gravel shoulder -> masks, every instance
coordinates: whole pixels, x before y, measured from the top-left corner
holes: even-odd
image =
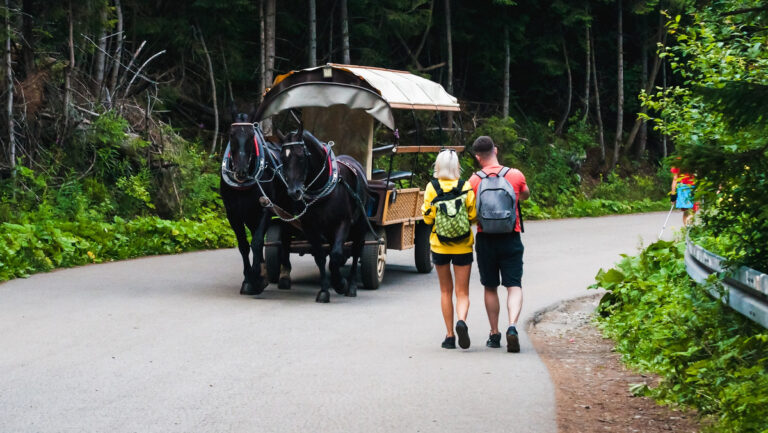
[[[613,351],[614,344],[612,340],[604,338],[591,320],[602,294],[595,294],[560,303],[535,315],[529,323],[528,332],[534,346],[547,367],[555,387],[558,431],[563,433],[588,432],[698,432],[700,427],[695,413],[659,405],[650,398],[634,396],[629,390],[631,384],[644,383],[652,386],[659,378],[630,371],[621,363],[619,355]]]

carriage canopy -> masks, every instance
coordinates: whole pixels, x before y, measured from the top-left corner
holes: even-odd
[[[322,140],[335,142],[339,148],[337,152],[352,156],[363,164],[370,179],[374,118],[394,131],[395,125],[392,109],[428,110],[433,111],[460,111],[458,101],[439,84],[409,72],[364,66],[345,65],[329,63],[323,66],[290,72],[279,76],[275,79],[272,87],[265,93],[264,98],[256,113],[256,120],[262,120],[289,109],[301,108],[304,127]]]

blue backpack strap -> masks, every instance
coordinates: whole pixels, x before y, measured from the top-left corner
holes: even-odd
[[[497,174],[498,177],[505,177],[506,175],[510,170],[510,168],[508,167],[503,167]]]
[[[480,170],[475,173],[480,179],[484,179],[488,177],[488,175],[482,170]]]

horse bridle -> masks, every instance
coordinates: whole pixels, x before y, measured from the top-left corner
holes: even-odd
[[[222,178],[230,187],[237,189],[245,189],[249,188],[258,182],[264,170],[265,164],[265,159],[261,154],[259,143],[260,136],[263,144],[265,140],[260,130],[255,123],[241,122],[235,122],[230,126],[249,126],[253,129],[254,147],[255,152],[249,156],[248,165],[249,167],[255,155],[257,161],[252,172],[241,181],[238,178],[237,173],[230,169],[231,161],[231,142],[228,142],[225,150],[221,168]]]
[[[326,148],[326,156],[323,160],[323,165],[310,183],[306,184],[306,186],[302,185],[302,193],[306,193],[309,189],[330,166],[330,151]],[[281,147],[301,146],[308,161],[312,154],[303,138],[302,139],[281,144]],[[327,145],[329,149],[335,144],[332,140],[325,144]],[[285,181],[281,173],[280,177]],[[320,190],[321,191],[327,189],[327,187]]]

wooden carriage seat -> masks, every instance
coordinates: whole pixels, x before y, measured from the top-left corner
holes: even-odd
[[[384,180],[368,180],[368,184],[369,202],[367,203],[366,210],[369,217],[377,219],[380,219],[384,208],[385,207],[378,204],[386,202],[387,192],[395,188],[394,182],[387,182]]]

